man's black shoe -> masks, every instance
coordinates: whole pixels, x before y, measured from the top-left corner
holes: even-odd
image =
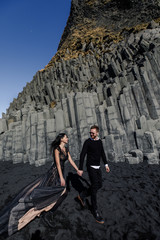
[[[83,198],[79,195],[77,197],[83,207],[85,207],[85,202]]]
[[[104,220],[103,219],[100,215],[97,210],[93,212],[93,215],[98,223],[104,224]]]

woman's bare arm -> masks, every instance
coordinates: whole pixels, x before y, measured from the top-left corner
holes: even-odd
[[[83,172],[84,171],[79,170],[77,166],[74,161],[73,161],[69,152],[68,153],[68,159],[70,163],[75,169],[76,170],[78,175],[81,176],[82,176]]]

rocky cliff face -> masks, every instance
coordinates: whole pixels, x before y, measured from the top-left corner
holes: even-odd
[[[125,1],[103,0],[99,1],[93,0],[73,0],[70,15],[67,24],[60,42],[58,52],[44,69],[37,72],[33,79],[10,105],[9,109],[0,121],[0,159],[6,161],[11,160],[15,163],[20,162],[29,162],[38,166],[43,164],[50,159],[49,154],[49,145],[58,133],[64,131],[70,136],[70,149],[73,159],[77,159],[83,143],[88,136],[90,126],[97,123],[100,127],[100,132],[109,161],[127,161],[131,163],[138,163],[146,158],[149,163],[159,163],[160,143],[160,40],[160,31],[159,18],[160,12],[159,1],[139,1],[129,0]]]
[[[59,50],[57,54],[53,58],[47,66],[52,66],[53,62],[57,61],[63,57],[63,59],[74,58],[80,53],[83,55],[88,53],[88,52],[92,51],[91,45],[98,48],[102,51],[105,45],[105,50],[114,42],[116,43],[122,40],[132,32],[137,32],[147,27],[148,23],[152,20],[160,21],[160,1],[156,0],[113,0],[73,0],[72,2],[70,15],[59,45]]]

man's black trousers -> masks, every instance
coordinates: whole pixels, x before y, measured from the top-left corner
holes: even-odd
[[[90,195],[91,195],[91,200],[93,211],[97,210],[97,192],[102,186],[102,174],[100,169],[96,169],[90,166],[87,166],[87,169],[91,185],[89,189],[86,191],[84,191],[81,193],[80,194],[81,197],[84,198]]]

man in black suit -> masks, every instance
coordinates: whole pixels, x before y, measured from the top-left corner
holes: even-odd
[[[91,184],[91,188],[86,191],[81,192],[78,196],[78,198],[83,206],[85,206],[85,198],[90,195],[91,195],[91,199],[93,212],[93,216],[95,217],[96,221],[100,223],[104,223],[103,219],[100,215],[98,211],[97,204],[97,192],[102,186],[102,176],[100,168],[100,159],[102,158],[103,161],[105,165],[106,171],[106,173],[110,171],[104,150],[102,142],[99,138],[98,136],[99,134],[99,130],[98,126],[95,125],[90,128],[90,138],[85,141],[80,155],[80,159],[79,170],[81,170],[81,176],[83,173],[83,165],[86,153],[87,155],[87,163],[86,161],[87,170]]]

